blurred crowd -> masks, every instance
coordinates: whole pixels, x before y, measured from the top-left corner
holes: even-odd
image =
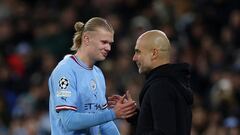
[[[50,128],[48,112],[48,78],[51,72],[56,65],[66,54],[74,53],[70,51],[74,30],[74,25],[76,21],[80,21],[85,22],[92,17],[99,16],[105,18],[113,25],[115,32],[115,41],[112,47],[112,50],[106,61],[97,63],[103,71],[106,79],[107,87],[107,95],[118,94],[123,94],[128,89],[135,100],[138,101],[138,96],[143,84],[144,77],[138,74],[136,65],[132,62],[133,50],[137,37],[147,30],[154,29],[159,29],[165,32],[174,48],[172,58],[172,62],[186,62],[192,65],[192,86],[194,93],[192,135],[240,135],[240,40],[240,1],[236,0],[0,0],[0,135],[50,135]],[[122,135],[131,135],[131,126],[124,120],[117,120],[116,122]]]

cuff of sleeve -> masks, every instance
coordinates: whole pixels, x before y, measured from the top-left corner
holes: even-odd
[[[109,110],[111,114],[111,116],[113,120],[116,119],[116,115],[113,109],[109,109]]]

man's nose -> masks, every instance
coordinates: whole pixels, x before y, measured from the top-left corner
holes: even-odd
[[[111,46],[112,45],[108,44],[105,49],[108,51],[111,51]]]
[[[134,53],[132,60],[135,61],[136,61],[136,55]]]

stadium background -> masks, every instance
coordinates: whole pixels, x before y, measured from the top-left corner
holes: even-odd
[[[81,21],[85,22],[92,17],[97,16],[106,18],[113,26],[115,30],[115,41],[110,54],[107,60],[103,62],[97,63],[102,69],[105,75],[107,84],[107,93],[110,95],[115,93],[123,94],[128,88],[136,101],[144,79],[144,78],[137,73],[136,65],[131,61],[136,38],[142,33],[147,30],[154,29],[161,29],[167,34],[174,48],[174,53],[171,59],[176,62],[186,62],[191,64],[193,68],[192,84],[194,92],[192,135],[239,135],[240,115],[240,12],[240,1],[236,0],[120,0],[1,0],[0,3],[0,135],[50,135],[50,130],[48,112],[48,88],[47,83],[49,75],[58,61],[62,59],[65,54],[72,53],[69,50],[72,44],[72,39],[74,31],[73,26],[76,21]],[[116,122],[122,134],[125,135],[130,135],[130,127],[123,119]]]

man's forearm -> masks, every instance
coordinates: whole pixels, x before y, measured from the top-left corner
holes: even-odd
[[[68,130],[79,130],[87,128],[101,124],[115,119],[115,115],[113,111],[111,110],[105,110],[107,111],[91,114],[93,113],[81,113],[70,110],[64,110],[59,112],[60,118],[65,129]]]

